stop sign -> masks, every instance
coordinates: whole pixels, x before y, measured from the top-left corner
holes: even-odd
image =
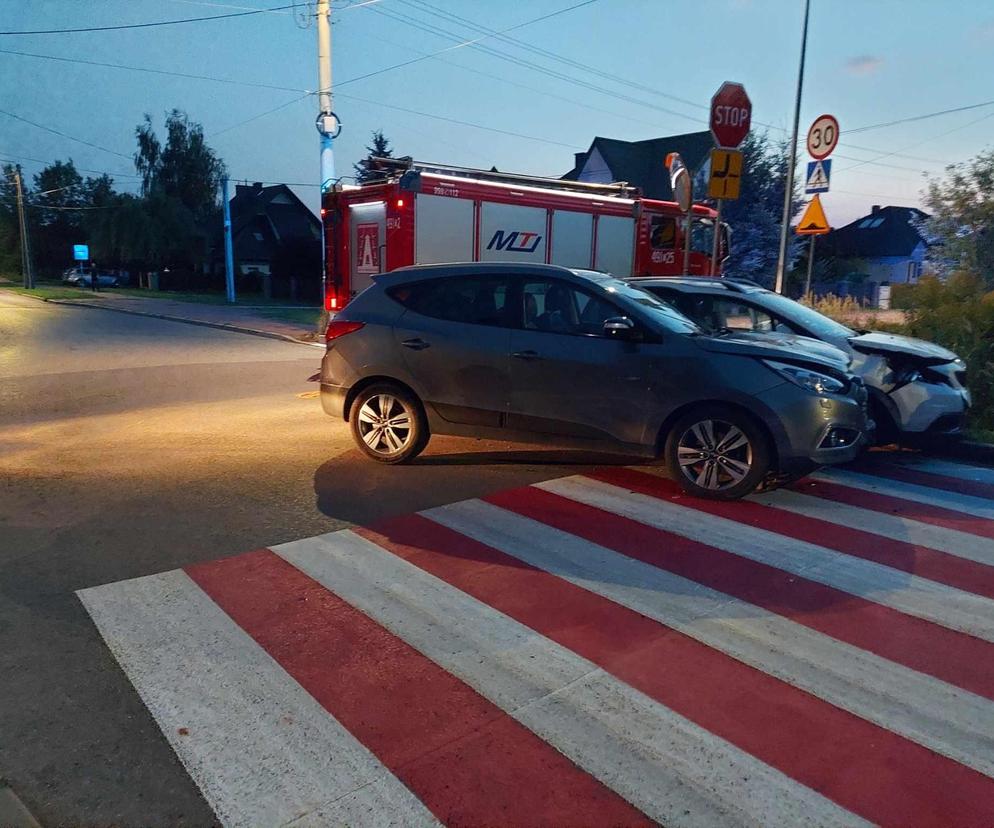
[[[737,148],[749,132],[751,121],[751,102],[743,86],[733,82],[725,82],[712,98],[710,112],[710,129],[718,146],[724,148]]]

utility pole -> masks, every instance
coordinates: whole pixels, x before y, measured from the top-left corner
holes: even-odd
[[[14,172],[17,208],[19,223],[23,286],[30,289],[34,287],[34,282],[31,261],[28,232],[28,226],[25,213],[20,165],[16,165]]]
[[[815,251],[815,244],[817,237],[816,235],[812,235],[810,241],[809,253],[807,267],[807,272],[805,290],[805,297],[809,296],[811,292],[811,284]]]
[[[802,96],[809,14],[810,8],[810,0],[805,0],[805,5],[800,60],[796,95],[793,127],[789,153],[789,164],[787,172],[775,287],[777,293],[783,294],[785,290],[786,258],[791,215],[792,197],[796,159],[800,112]]]
[[[326,310],[332,310],[336,300],[329,300],[327,278],[330,255],[325,230],[324,195],[335,188],[336,180],[333,147],[333,140],[340,133],[341,125],[332,108],[332,35],[330,0],[316,0],[316,25],[318,37],[319,87],[319,111],[316,121],[316,127],[320,135],[320,187],[322,236],[322,297]]]
[[[222,179],[223,220],[226,276],[226,296],[229,303],[236,303],[234,273],[232,229],[229,194],[229,180],[226,174]]]

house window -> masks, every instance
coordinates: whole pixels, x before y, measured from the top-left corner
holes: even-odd
[[[263,234],[258,231],[254,231],[253,235],[256,240],[260,242],[264,240]]]

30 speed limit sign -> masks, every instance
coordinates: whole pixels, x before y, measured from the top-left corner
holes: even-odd
[[[837,120],[834,116],[826,114],[818,117],[810,127],[807,137],[807,151],[814,159],[819,160],[827,158],[837,146],[839,139],[839,125]]]

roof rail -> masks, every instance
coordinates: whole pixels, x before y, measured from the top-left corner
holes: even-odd
[[[368,168],[372,171],[384,172],[384,178],[388,178],[392,175],[412,171],[457,176],[478,180],[527,185],[591,194],[629,198],[637,197],[642,194],[639,188],[626,182],[618,182],[607,184],[574,181],[538,176],[511,173],[427,162],[416,161],[410,157],[393,158],[373,156],[368,159]]]

